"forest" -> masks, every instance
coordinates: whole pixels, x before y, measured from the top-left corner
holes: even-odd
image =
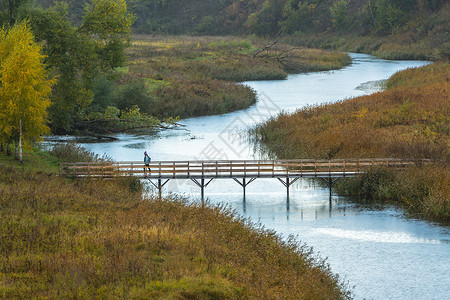
[[[164,0],[127,0],[129,9],[137,16],[133,27],[138,33],[194,34],[199,35],[233,35],[240,34],[275,35],[280,31],[290,34],[295,33],[303,34],[312,32],[319,33],[327,32],[348,33],[363,35],[374,34],[380,36],[388,35],[416,29],[418,35],[423,37],[430,33],[443,33],[444,28],[438,28],[448,25],[448,14],[443,13],[448,10],[448,3],[443,0],[310,0],[303,1],[297,0],[225,0],[217,1],[195,0],[186,1]],[[74,21],[79,21],[83,12],[83,2],[72,0],[67,0]],[[36,2],[46,7],[53,5],[54,0],[39,0]]]
[[[349,63],[348,57],[316,51],[314,59],[306,48],[371,53],[383,58],[398,59],[444,60],[450,57],[449,25],[450,5],[442,0],[357,0],[353,1],[309,0],[228,0],[216,1],[194,0],[187,1],[159,0],[150,1],[136,0],[55,1],[51,0],[11,0],[0,2],[0,25],[6,29],[26,22],[38,44],[42,46],[43,62],[49,77],[54,78],[48,110],[48,125],[54,134],[71,134],[108,133],[138,128],[170,127],[177,123],[177,118],[222,113],[247,107],[256,101],[255,92],[236,83],[244,80],[282,79],[289,73],[336,69]],[[278,40],[272,54],[256,55],[260,50]],[[174,37],[170,42],[164,41],[169,34]]]

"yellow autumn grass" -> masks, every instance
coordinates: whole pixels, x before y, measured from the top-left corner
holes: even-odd
[[[0,164],[0,297],[9,299],[38,298],[107,298],[176,299],[345,299],[350,297],[347,287],[334,275],[323,261],[318,260],[312,250],[292,239],[285,241],[274,232],[253,224],[222,206],[204,206],[174,197],[160,200],[152,197],[143,198],[139,182],[132,178],[122,178],[108,181],[90,180],[67,180],[51,174],[36,170],[23,170],[10,161],[8,168],[3,157]]]
[[[388,90],[370,95],[321,106],[304,108],[291,115],[283,114],[271,120],[256,130],[257,138],[266,145],[269,151],[281,158],[352,158],[389,157],[412,158],[429,158],[444,161],[444,170],[448,172],[448,162],[450,158],[450,139],[449,135],[450,113],[450,63],[441,62],[418,69],[405,70],[396,74],[387,82]],[[443,177],[447,183],[439,186],[431,185],[424,187],[427,191],[424,195],[429,204],[411,204],[411,198],[420,199],[412,196],[407,199],[398,194],[394,198],[413,207],[415,212],[419,211],[431,218],[448,221],[450,217],[450,190],[444,186],[450,186],[448,175]],[[416,184],[422,186],[427,180],[415,180]],[[434,211],[432,202],[442,208]],[[411,171],[410,176],[414,177],[415,171]],[[397,179],[402,182],[400,174]],[[439,203],[435,203],[439,197]]]

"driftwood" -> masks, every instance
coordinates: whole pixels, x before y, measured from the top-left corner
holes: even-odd
[[[93,120],[88,120],[76,123],[75,128],[80,135],[92,137],[98,139],[113,140],[117,140],[117,138],[104,134],[112,134],[145,129],[184,130],[189,131],[185,128],[178,128],[181,127],[185,127],[185,125],[177,122],[169,123],[166,124],[162,122],[158,124],[139,122],[134,126],[126,127],[120,127],[106,126],[108,122],[115,122],[124,123],[131,122],[127,120],[119,119],[97,119]]]
[[[280,50],[276,49],[271,52],[274,52],[269,54],[269,50],[272,50],[279,43],[283,36],[283,32],[281,30],[278,34],[275,40],[270,43],[270,44],[265,46],[258,50],[253,53],[253,59],[264,52],[268,52],[263,57],[264,59],[269,60],[275,60],[281,64],[288,72],[297,72],[302,71],[301,65],[293,60],[288,54],[293,51],[301,48],[296,47],[292,47],[284,50]]]
[[[261,53],[264,53],[262,52],[267,51],[273,47],[277,44],[278,44],[281,39],[283,36],[283,31],[280,31],[278,34],[276,39],[269,45],[265,46],[262,48],[258,50],[253,53],[253,58],[254,58]]]

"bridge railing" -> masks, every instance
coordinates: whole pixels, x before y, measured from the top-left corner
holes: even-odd
[[[298,160],[215,160],[193,161],[155,161],[146,166],[141,162],[132,161],[112,162],[68,163],[61,164],[61,175],[77,177],[87,177],[108,178],[128,175],[153,178],[214,178],[257,177],[322,176],[326,175],[349,176],[362,172],[368,168],[378,166],[385,166],[393,168],[401,168],[412,165],[430,163],[430,160],[422,159],[399,159],[390,158],[386,159],[349,159],[315,160],[302,159]]]

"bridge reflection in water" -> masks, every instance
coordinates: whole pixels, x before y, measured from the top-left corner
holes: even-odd
[[[158,189],[160,197],[162,188],[171,180],[178,179],[191,179],[201,190],[201,198],[203,202],[205,189],[214,179],[231,178],[242,187],[245,200],[246,187],[258,178],[277,178],[286,188],[287,196],[289,200],[289,187],[300,178],[320,178],[329,187],[331,196],[331,189],[335,182],[341,178],[356,176],[371,168],[383,166],[397,169],[415,165],[428,164],[432,161],[425,159],[413,159],[375,158],[373,159],[348,159],[314,160],[309,159],[293,160],[222,160],[182,161],[158,161],[152,162],[147,166],[142,162],[94,162],[62,163],[60,167],[60,175],[65,176],[84,178],[101,178],[106,179],[121,176],[133,176],[146,179]]]

